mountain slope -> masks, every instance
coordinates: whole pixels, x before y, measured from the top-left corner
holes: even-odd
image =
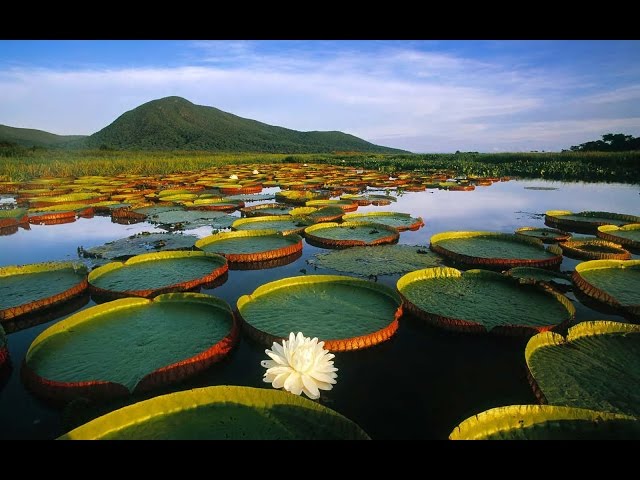
[[[0,124],[0,142],[7,142],[14,143],[25,146],[49,147],[56,146],[63,146],[74,141],[85,138],[85,136],[79,135],[57,135],[41,130],[21,128],[12,127]]]
[[[240,117],[212,107],[196,105],[180,97],[172,96],[148,102],[123,114],[107,127],[79,142],[94,149],[103,146],[111,148],[145,150],[200,150],[289,153],[309,153],[339,151],[352,151],[390,153],[399,153],[404,151],[372,144],[352,135],[336,131],[326,132],[313,131],[303,132],[269,125],[253,120]]]

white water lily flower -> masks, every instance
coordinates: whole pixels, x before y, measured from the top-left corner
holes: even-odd
[[[293,332],[289,334],[289,340],[283,340],[282,345],[274,342],[270,350],[264,350],[271,359],[262,361],[261,365],[267,369],[264,375],[263,382],[271,383],[274,388],[282,388],[296,395],[303,393],[312,400],[320,397],[320,390],[331,390],[336,381],[338,369],[333,366],[334,355],[324,348],[324,342],[318,342],[318,338],[305,337],[300,331],[295,336]]]
[[[253,175],[255,175],[259,174],[259,171],[256,169],[255,168],[252,172]]]
[[[237,174],[233,174],[229,176],[229,179],[236,180],[238,180],[238,176]]]

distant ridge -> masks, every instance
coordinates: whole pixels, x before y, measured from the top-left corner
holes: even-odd
[[[123,114],[108,126],[78,143],[91,148],[107,148],[141,150],[204,150],[236,152],[309,153],[320,153],[336,151],[349,151],[387,153],[408,153],[405,151],[372,144],[355,136],[336,131],[321,132],[317,131],[303,132],[270,125],[231,114],[212,107],[196,105],[181,97],[172,96],[145,103]]]
[[[24,146],[48,147],[57,146],[64,146],[87,137],[80,135],[58,135],[41,130],[12,127],[0,124],[0,142],[5,142],[18,144]]]

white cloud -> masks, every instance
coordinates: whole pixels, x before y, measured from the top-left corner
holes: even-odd
[[[272,124],[300,130],[341,130],[375,142],[417,151],[490,150],[495,147],[503,150],[560,149],[598,136],[606,131],[623,129],[627,133],[640,134],[638,118],[563,120],[555,119],[552,101],[564,95],[567,101],[577,101],[571,89],[578,79],[557,76],[551,80],[545,71],[512,67],[442,54],[395,48],[375,53],[344,49],[331,58],[319,58],[300,51],[286,55],[258,55],[252,42],[234,42],[195,42],[190,53],[193,65],[171,68],[124,68],[63,71],[22,67],[0,71],[0,123],[46,130],[62,134],[90,134],[104,127],[125,111],[153,99],[171,95],[182,96],[198,104],[213,106],[232,113]],[[586,97],[583,101],[603,105],[640,96],[638,85],[611,89]],[[526,117],[542,107],[548,112],[548,121],[527,121]]]

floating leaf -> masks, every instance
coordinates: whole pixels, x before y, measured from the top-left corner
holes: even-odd
[[[596,300],[625,313],[629,313],[636,318],[640,318],[640,260],[593,260],[578,264],[573,274],[572,279],[577,288],[588,296]]]
[[[238,311],[244,322],[243,326],[250,336],[267,346],[288,337],[290,332],[303,332],[306,336],[319,338],[328,350],[337,351],[360,349],[385,341],[394,334],[398,326],[398,319],[402,313],[401,300],[397,292],[383,285],[351,277],[330,275],[309,275],[282,279],[262,285],[251,294],[240,297],[237,303]]]
[[[77,262],[47,262],[25,265],[0,267],[0,320],[5,321],[24,314],[36,311],[59,304],[83,292],[87,287],[87,269],[84,264]]]
[[[516,235],[485,231],[451,231],[436,234],[431,237],[430,248],[437,253],[465,266],[499,269],[506,269],[518,266],[543,267],[547,268],[558,266],[562,261],[562,253],[559,247],[553,245],[545,248],[539,240]]]
[[[201,371],[225,356],[236,342],[238,337],[231,309],[224,301],[209,295],[190,293],[163,294],[152,300],[140,298],[124,298],[83,310],[53,325],[41,333],[32,343],[26,355],[23,370],[23,379],[34,392],[43,397],[65,401],[80,397],[99,399],[127,395],[131,392],[143,392],[159,386],[180,381]]]
[[[138,255],[130,258],[125,262],[113,262],[97,268],[89,274],[88,279],[91,293],[110,298],[117,298],[129,296],[150,297],[163,293],[187,291],[215,281],[227,272],[228,268],[226,259],[222,256],[199,251],[165,251]]]
[[[323,253],[316,255],[316,262],[318,266],[333,269],[341,272],[345,272],[368,276],[404,273],[423,268],[442,266],[443,262],[442,258],[424,247],[404,245],[382,245],[371,247],[355,247]]]
[[[525,357],[535,392],[544,403],[589,409],[640,416],[640,326],[608,321],[590,321],[581,323],[569,329],[567,337],[551,332],[545,332],[531,338],[526,346]]]
[[[332,222],[316,224],[306,228],[304,231],[307,242],[313,245],[325,248],[344,248],[358,246],[379,245],[393,243],[397,242],[399,235],[398,229],[377,223],[353,222],[344,222],[340,224]]]
[[[504,334],[523,334],[528,335],[570,322],[574,318],[575,309],[567,298],[551,290],[536,285],[524,284],[510,277],[486,270],[471,270],[464,272],[451,268],[443,267],[435,267],[407,273],[397,281],[397,288],[406,300],[406,308],[417,316],[429,322],[447,329],[474,332],[492,332]]]
[[[595,439],[599,440],[630,439],[640,439],[640,420],[632,416],[563,406],[537,405],[514,405],[495,408],[482,412],[467,419],[457,426],[449,436],[450,440],[582,440]]]
[[[358,425],[336,412],[313,401],[282,391],[227,385],[193,389],[160,396],[131,405],[109,413],[75,429],[59,438],[67,440],[110,439],[124,440],[129,439],[210,439],[291,440],[300,439],[365,440],[370,438]]]
[[[296,254],[302,251],[302,238],[294,234],[284,236],[276,230],[247,230],[245,231],[223,232],[200,239],[196,243],[196,247],[206,252],[222,255],[230,262],[260,262]]]
[[[606,240],[622,245],[622,246],[634,249],[640,249],[640,223],[635,224],[630,224],[620,227],[613,225],[607,225],[599,226],[596,233],[597,236]]]
[[[393,227],[400,231],[413,230],[417,230],[425,224],[421,217],[413,217],[409,214],[396,212],[369,212],[367,213],[354,213],[346,214],[342,217],[344,222],[368,222],[379,223]]]
[[[155,233],[143,232],[128,237],[103,244],[103,245],[81,250],[82,255],[89,258],[108,259],[125,259],[137,255],[156,251],[173,250],[184,250],[191,249],[195,244],[197,237],[193,235],[186,235],[179,233]]]

